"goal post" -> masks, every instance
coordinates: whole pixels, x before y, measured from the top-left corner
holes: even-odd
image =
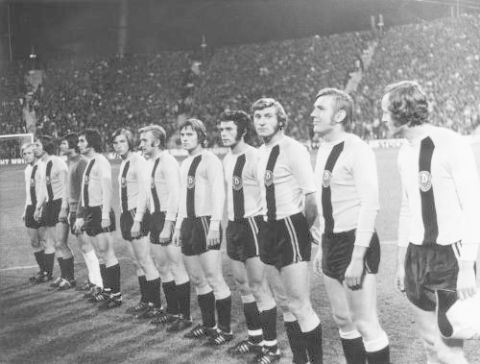
[[[0,160],[9,160],[22,158],[21,153],[21,148],[23,144],[29,143],[33,143],[34,139],[34,135],[31,133],[25,133],[21,134],[6,134],[0,135]]]

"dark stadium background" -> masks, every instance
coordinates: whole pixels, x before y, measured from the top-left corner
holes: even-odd
[[[10,18],[10,29],[13,57],[19,59],[27,57],[32,45],[46,58],[56,56],[76,56],[111,55],[116,53],[119,11],[124,3],[128,12],[128,53],[151,53],[161,50],[183,49],[198,49],[202,35],[206,35],[207,43],[211,48],[224,45],[296,38],[359,30],[370,29],[370,15],[383,14],[385,23],[390,25],[423,21],[449,15],[455,0],[427,0],[427,2],[407,0],[163,0],[19,0],[11,1],[1,0],[0,5],[0,59],[5,61],[9,56],[9,37],[8,18]],[[461,0],[466,6],[474,1]]]

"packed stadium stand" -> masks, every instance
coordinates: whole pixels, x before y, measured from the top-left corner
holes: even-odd
[[[418,79],[432,96],[433,123],[444,125],[465,134],[471,132],[480,122],[480,80],[477,73],[480,68],[480,16],[466,15],[459,18],[446,18],[429,22],[392,27],[381,36],[368,32],[356,32],[298,39],[218,48],[199,63],[192,60],[192,52],[164,52],[154,55],[128,55],[123,58],[97,59],[53,60],[47,61],[45,86],[41,92],[36,92],[28,102],[37,119],[37,132],[56,136],[86,127],[97,127],[106,138],[117,126],[126,125],[135,128],[153,122],[161,122],[169,133],[175,129],[179,115],[193,115],[205,121],[213,133],[218,114],[226,109],[241,108],[247,109],[254,100],[262,96],[276,97],[283,103],[290,118],[289,133],[298,139],[305,140],[309,138],[308,127],[314,92],[323,87],[344,87],[357,59],[373,41],[377,45],[371,64],[365,71],[357,91],[352,93],[357,102],[356,121],[352,130],[365,138],[383,138],[385,134],[379,119],[378,101],[386,84],[403,79]],[[25,93],[24,78],[26,64],[17,63],[7,67],[0,77],[1,96],[0,123],[2,134],[24,132]],[[213,146],[218,140],[212,132],[209,143]],[[9,157],[16,154],[10,150]]]

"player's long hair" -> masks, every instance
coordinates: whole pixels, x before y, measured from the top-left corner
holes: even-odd
[[[102,139],[100,132],[96,129],[85,129],[83,132],[79,133],[79,136],[84,136],[88,144],[88,146],[92,148],[98,153],[102,152],[103,148],[103,144]]]
[[[57,145],[54,138],[51,137],[46,135],[41,135],[36,138],[42,145],[44,151],[49,155],[54,155],[56,151]]]
[[[65,140],[68,144],[68,148],[71,149],[73,148],[74,149],[76,153],[80,153],[78,146],[78,135],[74,133],[70,133],[62,138],[62,140]]]
[[[206,140],[207,136],[207,132],[206,128],[204,124],[201,120],[193,118],[189,118],[180,124],[179,128],[180,132],[183,128],[187,127],[191,127],[197,134],[199,144],[203,145]]]
[[[276,111],[276,115],[281,129],[286,129],[288,121],[287,115],[283,107],[280,102],[272,98],[260,98],[252,104],[251,108],[253,113],[258,110],[262,110],[269,107],[274,107]]]
[[[342,122],[344,126],[348,126],[352,122],[353,118],[353,114],[354,102],[351,96],[347,93],[341,90],[334,88],[324,88],[319,91],[316,96],[316,101],[320,97],[326,96],[330,96],[334,98],[335,104],[335,112],[338,112],[340,110],[344,110],[346,114],[344,119]]]
[[[136,145],[134,133],[128,128],[126,128],[122,127],[117,129],[113,132],[111,140],[112,140],[112,144],[114,142],[116,137],[120,135],[122,135],[126,138],[129,148],[130,151],[134,150]]]
[[[237,128],[237,133],[236,140],[239,141],[243,135],[245,142],[250,143],[252,137],[253,131],[252,121],[250,116],[246,112],[239,110],[234,110],[232,111],[226,111],[221,114],[219,120],[220,122],[225,121],[233,121]]]
[[[393,121],[396,126],[406,125],[411,126],[417,126],[428,122],[429,108],[427,97],[420,85],[414,81],[402,81],[400,82],[388,85],[385,89],[385,94],[388,98],[388,110],[390,111]]]
[[[138,134],[150,132],[153,136],[155,140],[159,140],[161,149],[164,149],[166,145],[166,132],[164,128],[158,125],[156,125],[152,124],[144,127],[138,130]]]

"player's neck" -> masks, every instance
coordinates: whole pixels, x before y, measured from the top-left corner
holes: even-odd
[[[190,157],[191,156],[195,156],[199,154],[200,154],[203,149],[201,145],[196,145],[198,146],[193,149],[188,151]]]
[[[130,157],[131,153],[131,151],[127,151],[126,153],[120,156],[122,160],[126,160]]]
[[[423,124],[418,126],[410,127],[406,128],[403,134],[403,135],[407,140],[410,144],[414,144],[425,138],[428,134],[430,130],[430,125],[428,124]]]
[[[46,153],[44,153],[40,158],[41,161],[46,161],[49,157],[50,156]]]
[[[333,130],[329,133],[325,135],[324,135],[323,139],[327,142],[330,143],[334,143],[342,140],[345,139],[346,133],[343,129],[338,129],[340,130]]]
[[[162,151],[161,149],[154,149],[150,157],[150,159],[154,160],[158,158],[160,155]]]
[[[96,154],[94,149],[93,148],[89,150],[83,155],[88,159],[93,159],[95,157],[95,153]]]
[[[247,147],[247,145],[244,141],[243,139],[242,139],[232,147],[231,146],[231,150],[232,154],[240,154],[246,151]]]
[[[263,138],[265,145],[268,146],[272,145],[278,142],[284,137],[284,133],[282,129],[279,130],[271,136]]]

